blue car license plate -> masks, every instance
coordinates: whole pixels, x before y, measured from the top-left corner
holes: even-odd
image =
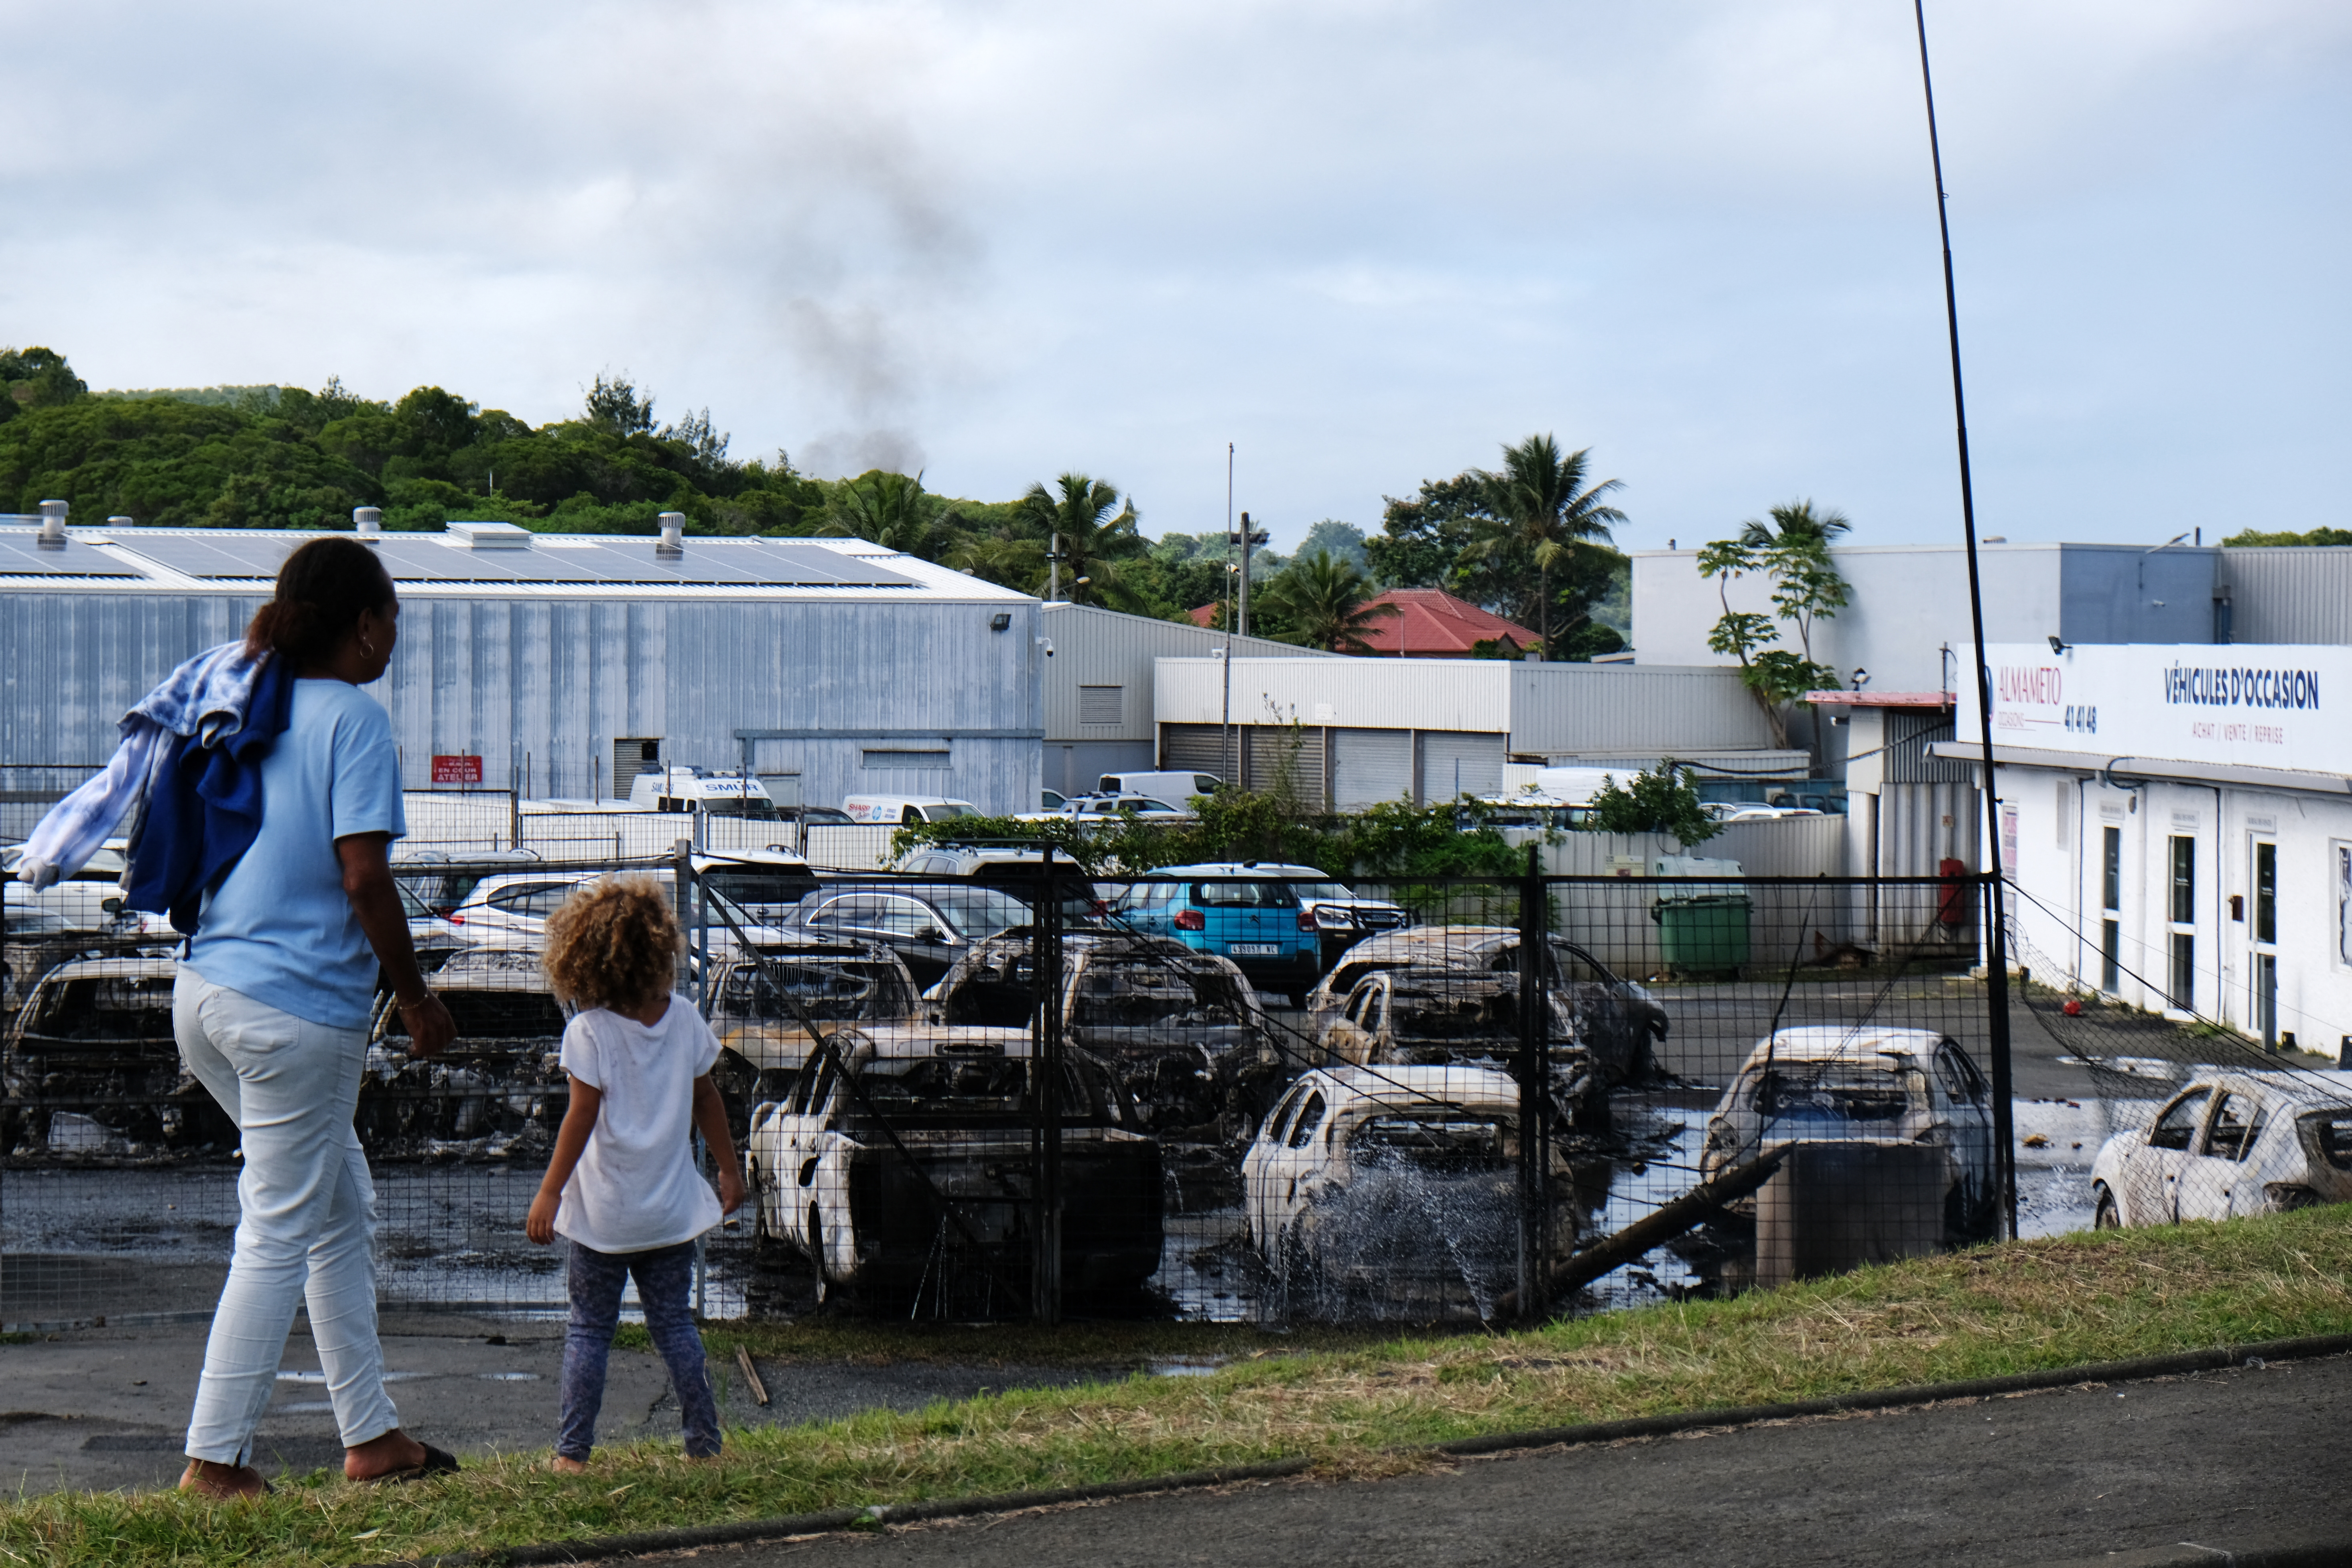
[[[1234,942],[1228,945],[1228,953],[1236,956],[1278,956],[1283,950],[1280,944],[1262,942]]]

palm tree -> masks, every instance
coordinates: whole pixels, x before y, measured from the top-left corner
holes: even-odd
[[[940,528],[942,507],[939,500],[925,491],[920,472],[914,476],[872,469],[856,479],[843,482],[833,490],[823,531],[836,536],[853,536],[930,560],[947,542]]]
[[[1129,497],[1123,500],[1114,482],[1068,471],[1058,478],[1059,499],[1043,483],[1034,484],[1016,505],[1015,517],[1022,525],[1057,543],[1060,584],[1071,603],[1106,600],[1129,601],[1132,596],[1122,579],[1118,561],[1141,553],[1146,546],[1139,531],[1139,518]]]
[[[1834,508],[1816,513],[1809,499],[1769,508],[1770,522],[1751,519],[1744,523],[1739,539],[1740,543],[1761,546],[1778,542],[1794,544],[1803,542],[1824,547],[1851,530],[1850,519]]]
[[[1547,432],[1505,448],[1502,470],[1478,474],[1481,512],[1469,551],[1491,562],[1516,553],[1533,563],[1539,575],[1538,615],[1539,645],[1549,658],[1551,602],[1550,574],[1580,542],[1611,540],[1610,525],[1626,521],[1623,512],[1601,500],[1623,486],[1615,479],[1587,486],[1589,447],[1563,456],[1554,437]]]
[[[1339,653],[1364,654],[1373,651],[1365,635],[1373,621],[1400,613],[1394,604],[1369,602],[1373,584],[1351,562],[1320,549],[1297,557],[1287,568],[1265,585],[1261,601],[1286,627],[1290,640]]]
[[[1045,546],[1035,540],[1002,529],[961,534],[941,559],[949,567],[1026,594],[1037,590],[1045,571]]]

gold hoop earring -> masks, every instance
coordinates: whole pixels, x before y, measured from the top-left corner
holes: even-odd
[[[363,656],[370,658],[373,658],[373,650],[371,643],[362,636],[360,639]]]

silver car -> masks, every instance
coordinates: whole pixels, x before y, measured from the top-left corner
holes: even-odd
[[[2096,1227],[2140,1226],[2265,1213],[2352,1200],[2352,1075],[2210,1071],[2193,1079],[2161,1108],[2149,1127],[2115,1133],[2100,1150],[2093,1169]]]

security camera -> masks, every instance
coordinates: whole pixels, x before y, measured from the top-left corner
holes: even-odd
[[[2057,634],[2049,634],[2047,637],[2047,642],[2053,656],[2061,656],[2069,651],[2070,645],[2064,643]]]
[[[1051,640],[1043,637],[1039,637],[1034,639],[1037,646],[1043,648],[1045,656],[1048,658],[1054,657],[1055,649]]]

